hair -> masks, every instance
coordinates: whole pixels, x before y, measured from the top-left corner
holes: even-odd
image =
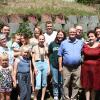
[[[26,39],[29,39],[29,35],[26,33],[22,33],[21,36],[22,36]]]
[[[66,36],[65,32],[62,30],[58,30],[57,33],[55,40],[56,42],[58,33],[62,32],[64,36],[63,40],[65,40]]]
[[[90,33],[93,33],[97,38],[97,35],[94,30],[89,30],[91,31],[88,31],[87,35],[88,37]]]
[[[100,29],[100,27],[95,27],[94,31],[96,32],[97,29]]]
[[[45,40],[45,36],[42,34],[40,35],[39,34],[39,38],[41,36],[43,36]]]
[[[46,21],[46,27],[47,25],[48,24],[52,24],[52,21]]]
[[[42,29],[38,26],[37,25],[34,29],[34,31],[36,27],[40,32],[40,36],[41,35],[43,34]]]
[[[8,59],[8,54],[7,53],[4,53],[0,54],[0,59]]]
[[[30,46],[28,45],[23,45],[22,47],[21,45],[20,51],[23,52],[28,51],[29,53],[30,49]]]

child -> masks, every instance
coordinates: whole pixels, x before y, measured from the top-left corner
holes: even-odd
[[[0,56],[1,63],[0,68],[0,100],[10,100],[10,96],[12,89],[12,66],[9,66],[9,64],[8,55],[6,53],[2,53]]]
[[[23,46],[22,46],[20,50],[21,50],[21,56],[19,56],[19,57],[15,59],[14,68],[14,85],[16,88],[16,76],[17,76],[19,88],[20,88],[20,100],[30,100],[31,94],[31,83],[32,85],[33,86],[33,81],[32,78],[33,80],[32,76],[31,63],[30,57],[29,46],[27,45]],[[34,90],[34,86],[33,88],[33,92]]]
[[[14,39],[14,41],[12,45],[12,47],[14,51],[15,52],[19,52],[20,50],[20,41],[21,37],[19,33],[15,34],[13,41]]]
[[[47,82],[47,76],[50,72],[50,69],[49,60],[47,56],[48,50],[45,46],[44,44],[45,40],[45,39],[44,35],[40,35],[38,41],[38,45],[34,46],[32,50],[32,60],[34,68],[34,72],[36,77],[35,76],[36,82],[36,83],[34,95],[34,100],[37,100],[38,91],[41,89],[41,83],[42,85],[42,95],[41,100],[44,100],[45,92],[46,92]]]

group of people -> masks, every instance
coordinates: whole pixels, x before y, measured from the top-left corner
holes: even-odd
[[[10,97],[12,93],[13,87],[16,88],[18,83],[19,91],[19,96],[20,100],[30,100],[32,92],[34,96],[34,100],[38,100],[38,93],[40,89],[42,89],[41,98],[41,100],[45,100],[45,95],[48,83],[47,81],[48,77],[48,74],[52,76],[49,82],[52,82],[53,96],[54,100],[59,100],[60,95],[62,100],[77,100],[77,96],[80,89],[84,89],[86,98],[86,100],[95,100],[95,97],[96,91],[100,90],[100,78],[99,80],[100,74],[100,27],[96,27],[95,30],[90,30],[87,34],[87,40],[86,40],[82,37],[83,33],[83,29],[82,26],[78,25],[76,27],[72,27],[67,31],[69,32],[64,32],[63,30],[55,31],[53,29],[53,25],[51,21],[47,21],[46,24],[46,33],[43,33],[40,27],[39,26],[35,26],[33,35],[30,39],[27,33],[19,33],[13,34],[11,38],[9,38],[10,28],[9,26],[5,25],[1,28],[0,41],[0,100],[10,100]]]

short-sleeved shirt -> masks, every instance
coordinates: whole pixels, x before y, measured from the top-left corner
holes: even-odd
[[[50,33],[50,35],[46,33],[44,34],[46,43],[49,47],[49,44],[55,40],[57,33],[57,31],[53,31],[51,35]]]
[[[20,45],[16,42],[15,41],[12,45],[12,48],[20,49]]]
[[[72,66],[76,65],[76,66],[80,64],[81,62],[81,51],[83,46],[83,42],[82,41],[77,39],[73,42],[68,38],[62,42],[58,51],[58,56],[64,57],[63,58],[63,65],[67,66],[66,65]]]
[[[55,42],[56,41],[52,42],[51,42],[49,46],[50,58],[50,64],[54,65],[52,66],[58,68],[58,54],[57,56],[58,52],[58,51],[60,44]]]
[[[32,53],[36,54],[35,55],[35,62],[37,60],[41,60],[41,55],[43,55],[45,61],[46,57],[45,59],[46,55],[47,53],[48,55],[48,47],[44,47],[42,48],[38,46],[40,45],[37,45],[32,48]]]

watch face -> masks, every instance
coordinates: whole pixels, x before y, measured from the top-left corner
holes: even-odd
[[[41,54],[40,58],[41,56],[41,61],[44,61],[44,54]]]

